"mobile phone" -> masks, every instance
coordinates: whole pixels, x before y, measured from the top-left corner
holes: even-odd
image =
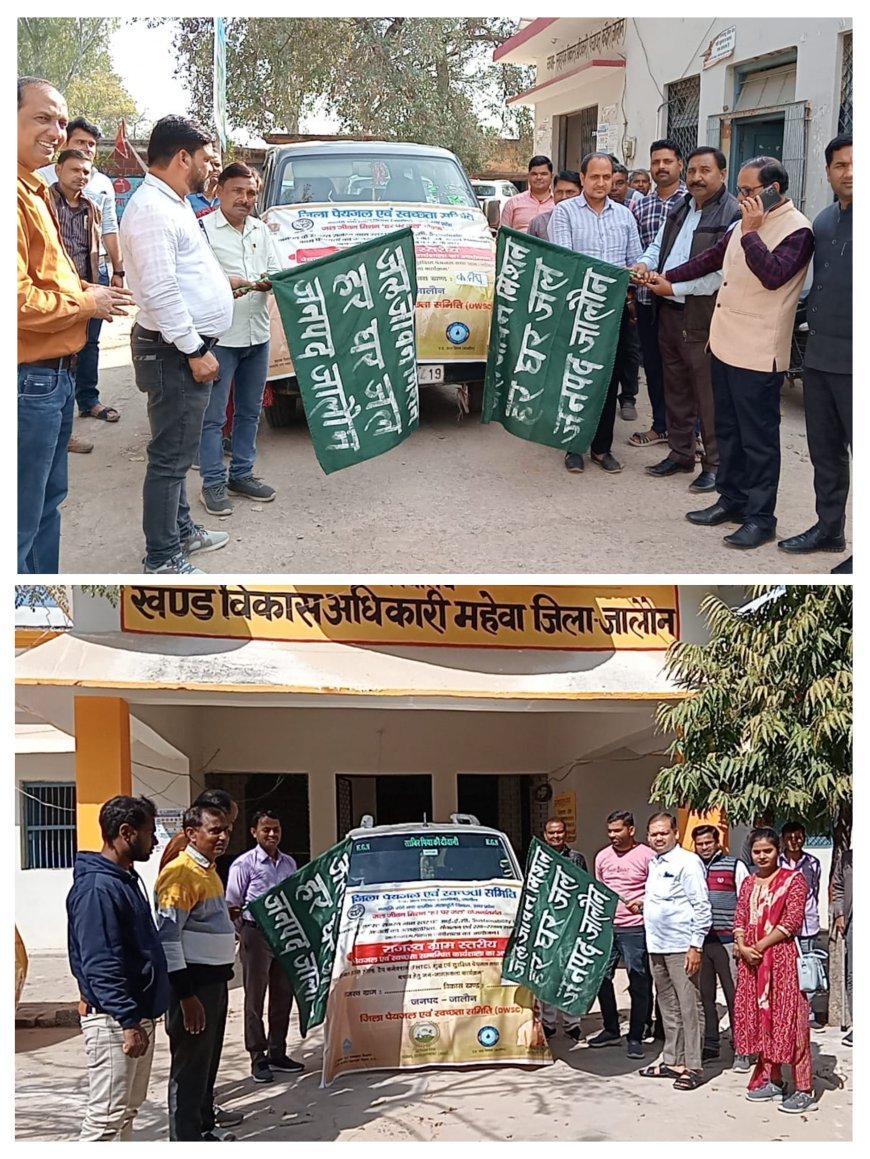
[[[764,211],[767,212],[779,203],[781,195],[777,189],[772,186],[768,186],[763,189],[759,196]]]

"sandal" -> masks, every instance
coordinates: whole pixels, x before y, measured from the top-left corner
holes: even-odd
[[[673,1086],[675,1090],[688,1091],[694,1090],[702,1085],[704,1081],[704,1077],[702,1072],[687,1070],[679,1075]]]
[[[111,406],[101,406],[99,410],[95,413],[93,411],[83,412],[80,417],[84,417],[102,420],[110,423],[114,423],[118,421],[121,413]]]
[[[628,444],[635,447],[640,447],[649,446],[668,441],[668,437],[667,432],[662,433],[653,431],[648,432],[634,432],[627,441]]]
[[[672,1068],[666,1064],[661,1063],[659,1064],[651,1064],[639,1070],[638,1074],[644,1077],[670,1079],[678,1079],[682,1077],[682,1073]]]

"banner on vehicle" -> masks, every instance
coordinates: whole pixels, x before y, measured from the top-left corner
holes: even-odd
[[[587,1013],[599,990],[610,956],[613,940],[613,921],[619,896],[565,857],[533,837],[529,853],[516,924],[506,949],[502,978],[525,986],[542,1001],[576,1016]]]
[[[613,370],[629,277],[626,270],[505,227],[498,234],[494,312],[488,353],[482,422],[498,422],[517,437],[578,454],[588,451],[598,425]]]
[[[502,958],[516,915],[521,883],[502,879],[455,884],[433,881],[348,889],[345,896],[325,1033],[323,1083],[327,1086],[337,1075],[349,1071],[451,1066],[552,1063],[540,1022],[535,1019],[533,998],[525,987],[502,981]]]
[[[414,327],[414,305],[417,287],[413,234],[408,228],[272,276],[272,286],[291,353],[315,453],[324,472],[330,473],[378,456],[403,441],[418,426],[419,404]]]
[[[403,228],[413,229],[417,263],[418,289],[415,315],[418,359],[422,361],[485,361],[492,308],[494,273],[494,243],[485,219],[478,209],[467,206],[395,204],[381,202],[361,204],[324,204],[277,206],[265,211],[262,217],[271,230],[274,247],[282,263],[290,269]],[[280,325],[272,325],[269,378],[274,379],[296,373]],[[272,320],[278,323],[276,308]]]
[[[350,841],[346,840],[329,849],[279,884],[248,904],[248,909],[265,935],[289,980],[296,1000],[301,1034],[305,1035],[324,1021],[331,978],[335,959],[339,917],[346,888]]]

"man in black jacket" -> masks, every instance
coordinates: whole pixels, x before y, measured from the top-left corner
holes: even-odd
[[[694,471],[697,426],[700,422],[703,445],[701,470],[689,486],[690,492],[714,492],[719,461],[715,429],[710,357],[706,347],[710,324],[722,275],[718,272],[694,280],[674,285],[654,274],[649,278],[649,287],[658,299],[658,335],[663,373],[669,449],[668,456],[645,471],[657,479]],[[686,179],[689,192],[669,213],[653,242],[647,248],[635,269],[643,276],[650,270],[663,270],[676,265],[716,244],[740,214],[739,204],[726,188],[726,160],[721,150],[701,145],[688,156]]]
[[[845,551],[845,511],[850,479],[849,454],[852,444],[852,293],[853,285],[852,252],[852,135],[841,135],[830,141],[825,150],[827,178],[837,199],[819,214],[813,222],[815,245],[812,283],[807,306],[809,329],[803,369],[804,404],[808,446],[814,471],[817,523],[805,532],[780,541],[778,547],[787,553],[838,552]],[[851,558],[833,570],[851,573]]]
[[[169,1008],[169,988],[166,961],[140,877],[133,868],[136,861],[147,862],[156,845],[154,804],[145,797],[116,796],[103,805],[98,816],[104,845],[99,853],[80,852],[75,859],[73,886],[67,898],[69,962],[81,994],[79,1010],[89,1065],[89,1100],[79,1141],[130,1141],[135,1117],[147,1093],[153,1055],[155,1020]]]

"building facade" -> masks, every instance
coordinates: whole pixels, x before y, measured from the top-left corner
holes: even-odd
[[[648,168],[650,142],[667,135],[680,143],[684,156],[698,144],[714,145],[726,154],[732,192],[741,162],[761,154],[779,157],[790,174],[790,197],[811,220],[832,198],[825,176],[824,145],[838,133],[852,131],[852,18],[805,18],[797,15],[771,18],[730,17],[639,17],[543,18],[524,22],[517,34],[494,51],[496,61],[536,66],[536,84],[510,102],[532,106],[535,113],[535,151],[551,155],[557,168],[578,168],[583,154],[596,149],[617,154],[629,168]]]
[[[16,661],[17,755],[16,923],[29,950],[62,948],[67,940],[64,904],[75,850],[100,848],[97,815],[102,802],[116,793],[144,793],[156,801],[163,840],[178,828],[182,809],[205,787],[225,787],[242,807],[229,852],[239,853],[251,844],[246,818],[267,803],[283,818],[283,847],[302,863],[331,845],[369,813],[382,825],[467,812],[507,833],[520,857],[552,812],[564,816],[574,844],[590,858],[606,841],[605,815],[617,807],[633,810],[643,834],[654,776],[666,762],[669,738],[656,731],[657,706],[687,694],[673,685],[663,669],[665,647],[674,639],[702,641],[707,633],[699,603],[712,589],[733,606],[742,602],[742,589],[662,586],[608,588],[231,588],[123,587],[116,602],[73,592],[73,627],[21,652]],[[160,858],[154,855],[142,873],[150,888]]]

